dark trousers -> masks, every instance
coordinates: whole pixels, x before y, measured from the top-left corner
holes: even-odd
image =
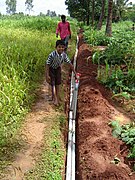
[[[56,68],[58,69],[53,69],[51,66],[49,69],[49,75],[51,79],[51,85],[60,85],[61,83],[61,67]]]

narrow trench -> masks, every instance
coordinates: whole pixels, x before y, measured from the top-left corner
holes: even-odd
[[[76,140],[75,139],[76,142],[75,147],[76,145],[75,154],[75,159],[76,157],[75,164],[76,162],[75,167],[75,179],[77,180],[81,180],[79,177],[78,171],[79,173],[79,166],[78,168],[79,165],[78,160],[79,162],[79,157],[78,142],[78,135],[77,137],[78,131],[78,114],[76,111],[76,138],[75,136]],[[66,151],[68,148],[68,132],[67,132],[65,133],[64,134],[64,138],[66,146]],[[66,153],[65,164],[65,171],[64,175],[65,173],[64,180],[66,179],[66,171],[67,159],[67,155]],[[68,124],[67,122],[66,129],[68,129]]]
[[[78,134],[78,117],[79,115],[77,111],[76,113],[76,152],[75,150],[76,156],[76,166],[75,179],[78,180],[82,180],[80,179],[79,168],[79,158],[80,160],[79,155],[78,142],[78,137],[79,139]]]
[[[69,111],[70,107],[69,108],[70,101],[69,103],[70,99],[70,91],[71,75],[71,70],[69,70],[68,75],[68,80],[69,81],[65,82],[66,91],[65,89],[66,93],[65,108],[64,108],[66,116],[67,116],[67,121],[65,129],[67,129],[66,133],[65,131],[64,134],[64,140],[66,145],[65,149],[66,147],[66,151],[67,153],[68,145],[68,133],[69,117],[69,113],[70,109]],[[78,180],[82,180],[79,177],[78,170],[79,162],[78,164],[79,156],[79,151],[77,147],[78,147],[78,135],[77,137],[78,131],[77,132],[78,128],[78,117],[79,115],[77,111],[76,112],[76,123],[75,121],[76,125],[75,124],[76,128],[76,132],[75,130],[76,135],[75,140],[76,141],[75,146],[76,150],[75,148],[75,172],[76,170],[75,175],[75,179]],[[67,155],[66,153],[65,163],[65,167],[64,180],[66,179],[66,173],[67,159]],[[73,57],[71,60],[73,64]],[[76,65],[77,67],[77,64]],[[78,106],[77,107],[78,109]]]
[[[78,119],[79,115],[77,111],[76,113],[76,138],[75,142],[76,140],[75,147],[76,147],[75,152],[75,156],[76,160],[75,161],[76,165],[75,163],[75,179],[77,180],[81,180],[80,175],[78,172],[79,172],[79,156],[78,141],[78,137],[79,139],[78,134]],[[64,138],[66,146],[66,151],[68,147],[68,130],[65,134],[64,132]],[[66,153],[65,164],[65,171],[64,175],[65,173],[64,179],[66,179],[66,171],[67,159],[67,155]],[[67,115],[69,110],[67,109],[70,107],[64,109],[66,109],[66,113]],[[68,123],[67,121],[66,128],[67,130],[68,128]],[[69,94],[69,89],[67,93]],[[66,118],[69,119],[69,118],[70,117]]]
[[[75,128],[75,134],[76,132],[75,137],[75,179],[77,180],[81,180],[78,171],[79,173],[79,156],[78,141],[78,117],[79,115],[77,110],[78,108],[78,104],[76,108],[76,113]],[[66,85],[64,86],[69,88],[66,88],[66,97],[65,106],[64,110],[65,108],[65,113],[67,116],[68,122],[67,120],[66,129],[68,130],[69,120],[70,103],[70,91],[71,91],[70,87],[71,83],[71,72],[72,74],[71,70],[69,70],[68,75],[68,81],[64,84]],[[68,131],[67,132],[64,136],[66,147],[66,151],[68,148]],[[67,159],[67,155],[66,153],[65,168],[65,173],[64,180],[66,179],[66,173]],[[74,57],[72,57],[71,62],[74,63]],[[76,60],[76,70],[77,68],[77,58]],[[80,41],[79,43],[78,41],[78,47],[79,45]],[[82,37],[82,32],[81,35]]]

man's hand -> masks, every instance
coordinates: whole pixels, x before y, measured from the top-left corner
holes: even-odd
[[[58,38],[58,34],[56,34],[56,38]]]

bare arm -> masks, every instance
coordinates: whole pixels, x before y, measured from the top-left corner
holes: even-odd
[[[46,64],[46,79],[47,83],[51,83],[50,82],[49,69],[49,65]]]
[[[57,38],[60,32],[60,23],[58,23],[56,30],[56,36]]]
[[[74,72],[76,78],[76,72],[73,65],[71,63],[69,64],[72,71]]]

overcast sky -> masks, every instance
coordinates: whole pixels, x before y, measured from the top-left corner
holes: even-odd
[[[33,11],[32,13],[31,11],[31,15],[39,15],[41,11],[44,14],[48,13],[47,12],[47,10],[55,11],[57,15],[59,14],[63,14],[68,15],[68,11],[66,10],[67,6],[65,4],[65,0],[33,0],[33,6],[34,4]],[[25,9],[26,11],[25,2],[27,0],[17,0],[17,7],[16,12],[18,12],[28,13],[28,11],[26,12]],[[6,8],[5,1],[7,0],[0,0],[0,11],[2,14],[6,14]],[[132,2],[135,4],[135,0],[129,0]]]
[[[68,11],[66,10],[67,6],[65,4],[65,0],[33,0],[33,6],[34,4],[33,11],[32,13],[31,11],[31,16],[32,14],[39,15],[41,11],[44,14],[48,13],[47,12],[47,10],[55,11],[57,15],[59,14],[63,14],[68,15]],[[16,12],[22,12],[27,13],[29,12],[24,10],[26,10],[25,3],[26,0],[17,0],[17,5]],[[0,12],[3,14],[7,13],[6,12],[6,8],[5,1],[7,0],[0,0]]]

